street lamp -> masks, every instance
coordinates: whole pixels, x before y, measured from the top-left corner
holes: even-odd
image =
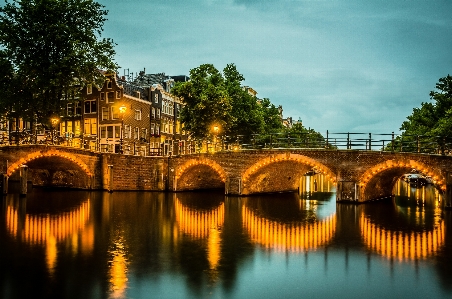
[[[52,145],[56,144],[55,143],[54,140],[55,142],[55,135],[56,125],[58,124],[59,120],[58,118],[54,117],[52,118],[51,119],[52,129],[51,133],[52,141]]]
[[[214,153],[216,150],[216,146],[217,136],[220,129],[218,125],[214,125],[213,127],[214,137]]]
[[[120,146],[119,153],[122,154],[123,154],[123,146],[124,128],[124,115],[126,112],[127,108],[124,104],[119,107],[119,111],[121,115],[122,124],[121,127],[120,142]]]

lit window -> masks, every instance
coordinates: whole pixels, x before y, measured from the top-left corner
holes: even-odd
[[[87,87],[87,94],[92,94],[92,84],[88,84]]]
[[[84,121],[84,134],[89,135],[97,135],[97,119],[95,118],[85,118]]]
[[[102,120],[108,120],[109,118],[108,107],[102,107]]]

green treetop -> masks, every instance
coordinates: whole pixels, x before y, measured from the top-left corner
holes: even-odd
[[[9,86],[26,94],[26,96],[14,99],[19,108],[9,106],[12,102],[2,98],[0,104],[2,109],[22,111],[24,118],[26,113],[38,116],[38,120],[45,122],[51,114],[59,113],[61,108],[66,104],[60,100],[72,98],[85,83],[100,82],[104,77],[98,70],[116,70],[117,66],[113,61],[114,52],[112,39],[100,38],[107,12],[101,4],[91,0],[5,0],[6,4],[0,8],[0,45],[3,49],[2,60],[8,62],[12,68],[9,75],[15,78]]]

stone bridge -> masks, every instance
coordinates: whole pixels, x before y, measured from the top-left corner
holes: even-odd
[[[0,165],[4,180],[4,185],[19,180],[21,168],[26,164],[28,171],[28,179],[34,186],[53,186],[86,189],[116,190],[179,191],[220,188],[230,195],[248,195],[260,193],[291,192],[299,190],[301,181],[306,174],[315,172],[336,187],[338,201],[349,201],[362,202],[391,196],[393,187],[398,178],[414,169],[421,173],[432,177],[436,186],[446,194],[446,205],[450,205],[452,196],[452,156],[409,153],[351,150],[301,149],[246,150],[168,157],[146,157],[92,152],[87,150],[58,146],[34,145],[0,147]]]

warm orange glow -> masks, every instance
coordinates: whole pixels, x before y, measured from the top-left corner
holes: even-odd
[[[73,246],[73,250],[77,251],[78,245],[78,241],[80,241],[87,254],[93,250],[94,242],[94,231],[90,230],[88,235],[84,230],[89,220],[90,203],[87,201],[75,210],[57,215],[33,215],[25,214],[24,220],[20,220],[19,212],[13,207],[8,204],[6,215],[6,228],[10,235],[19,240],[34,245],[39,245],[45,247],[47,265],[50,273],[52,274],[56,264],[58,253],[57,244],[70,239]],[[80,240],[78,240],[78,236],[81,231],[84,237]]]
[[[258,171],[266,165],[274,163],[281,161],[292,161],[300,163],[318,169],[320,173],[325,175],[334,183],[335,174],[324,165],[308,157],[302,155],[296,154],[289,154],[291,155],[283,154],[275,155],[271,157],[265,158],[257,162],[250,167],[244,172],[243,177],[243,182],[247,181],[251,175]]]
[[[110,279],[110,287],[111,291],[110,296],[112,298],[124,298],[127,287],[128,277],[127,278],[128,268],[128,261],[126,257],[126,251],[124,247],[124,241],[120,235],[116,241],[115,239],[114,246],[115,250],[110,252],[112,256],[112,260],[110,262],[110,267],[109,271]]]
[[[330,242],[336,230],[336,214],[332,215],[321,221],[313,223],[282,223],[264,218],[257,215],[245,206],[242,206],[242,219],[243,225],[249,234],[252,241],[261,245],[266,248],[286,252],[284,251],[299,252],[313,250]]]
[[[416,232],[391,231],[381,228],[362,215],[360,221],[361,234],[367,247],[381,255],[390,258],[396,258],[399,260],[405,260],[409,259],[414,260],[424,259],[436,254],[440,247],[444,245],[445,237],[445,230],[444,221],[441,221],[432,231]]]
[[[203,159],[199,160],[191,159],[179,167],[176,171],[176,179],[179,179],[184,173],[186,171],[190,168],[194,166],[200,165],[204,165],[209,167],[213,169],[214,171],[218,173],[222,182],[225,182],[227,177],[225,172],[221,166],[217,163],[216,162],[209,159]]]
[[[207,239],[207,258],[211,269],[216,269],[219,263],[221,255],[221,236],[220,232],[224,222],[224,203],[221,203],[217,208],[210,210],[198,210],[185,207],[177,198],[175,203],[176,219],[179,229],[185,234],[197,239]]]
[[[222,228],[224,221],[224,203],[222,203],[216,208],[212,210],[201,210],[201,211],[184,206],[178,199],[175,203],[176,220],[179,228],[182,232],[195,238],[200,239],[207,238],[210,234],[212,229]]]
[[[51,148],[44,153],[40,152],[29,153],[26,157],[20,159],[20,160],[10,164],[6,172],[7,176],[11,176],[13,172],[20,168],[20,166],[25,164],[31,161],[39,158],[44,157],[58,156],[64,158],[73,162],[82,168],[85,173],[89,176],[92,176],[92,174],[89,170],[88,166],[81,160],[76,157],[78,156],[68,153],[59,151],[55,149]]]

